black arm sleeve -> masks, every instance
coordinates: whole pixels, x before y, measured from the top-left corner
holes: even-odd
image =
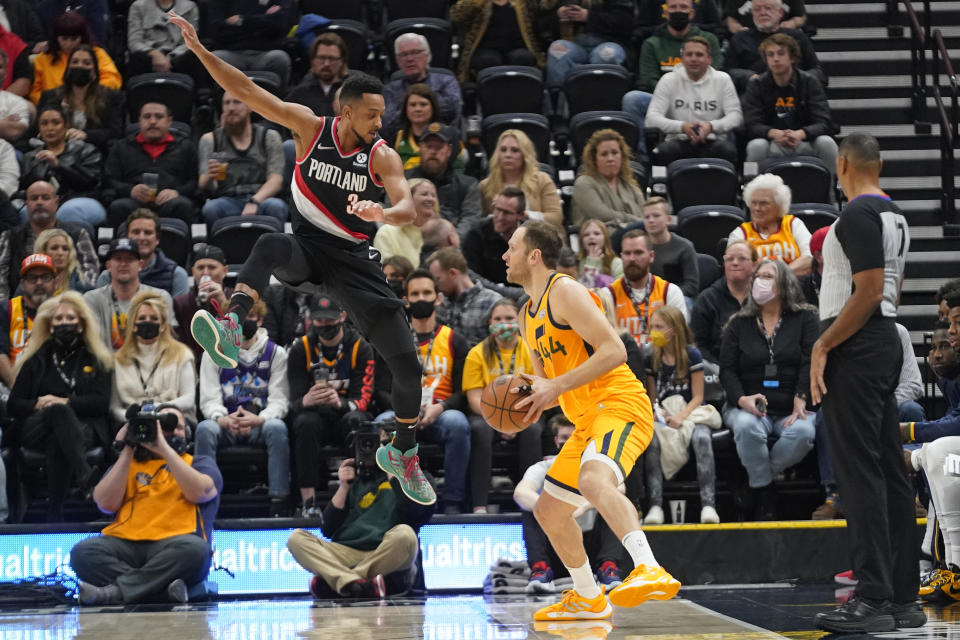
[[[40,358],[32,357],[23,364],[23,365],[16,377],[7,402],[8,413],[13,417],[23,419],[34,413],[38,395],[39,378],[42,374]]]
[[[465,341],[461,335],[454,333],[453,340],[454,361],[452,375],[453,392],[451,396],[442,402],[444,409],[453,409],[464,410],[466,407],[466,396],[462,390],[462,378],[465,359],[469,350]]]

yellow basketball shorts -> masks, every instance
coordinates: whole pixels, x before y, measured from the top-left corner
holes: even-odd
[[[547,473],[543,490],[556,498],[575,505],[583,504],[583,499],[578,489],[578,478],[582,464],[590,460],[596,460],[609,466],[616,475],[618,483],[622,483],[650,442],[654,432],[651,406],[646,394],[640,394],[630,401],[605,406],[597,411],[586,415],[576,422],[574,432],[563,446]]]

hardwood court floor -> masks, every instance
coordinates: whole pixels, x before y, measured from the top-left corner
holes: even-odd
[[[165,605],[93,608],[64,607],[40,610],[0,611],[0,640],[129,639],[207,639],[252,640],[271,639],[374,640],[511,640],[562,638],[569,640],[771,640],[786,637],[795,640],[821,640],[826,634],[813,630],[812,614],[835,606],[833,587],[779,585],[769,588],[698,588],[682,590],[680,597],[668,602],[650,602],[632,609],[617,609],[609,621],[539,625],[532,622],[532,612],[553,598],[525,598],[521,596],[432,595],[425,598],[390,599],[382,602],[318,601],[302,598],[238,600],[180,606]],[[922,629],[874,636],[883,639],[960,640],[960,605],[926,609],[931,621]]]

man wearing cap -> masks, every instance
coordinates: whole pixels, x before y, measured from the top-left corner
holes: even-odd
[[[287,426],[284,421],[289,405],[286,350],[269,339],[267,331],[261,328],[267,305],[261,300],[255,303],[243,323],[237,368],[219,369],[207,353],[202,352],[199,377],[200,409],[205,419],[198,424],[196,435],[196,454],[216,458],[217,450],[235,446],[265,447],[267,452],[268,488],[270,499],[270,517],[286,516],[289,487],[290,451]]]
[[[146,208],[138,208],[132,212],[126,221],[126,237],[135,242],[140,251],[141,267],[139,278],[142,283],[167,291],[174,298],[189,291],[190,287],[189,277],[185,269],[167,257],[159,247],[160,223],[157,214]],[[98,286],[102,286],[110,282],[109,271],[103,271],[97,279]]]
[[[115,351],[123,345],[127,316],[131,301],[136,294],[142,291],[150,291],[158,293],[163,299],[168,310],[168,321],[173,326],[177,326],[177,322],[169,318],[169,312],[173,307],[173,302],[168,292],[141,283],[139,273],[142,265],[138,245],[128,238],[118,238],[111,241],[106,257],[106,270],[110,275],[110,281],[105,285],[84,293],[84,298],[98,321],[101,339]]]
[[[813,267],[810,273],[800,277],[798,280],[807,302],[814,306],[819,307],[819,297],[823,268],[823,258],[822,251],[824,239],[829,231],[829,227],[822,227],[814,232],[811,236],[809,245],[813,263]]]
[[[193,257],[193,264],[191,268],[194,286],[187,292],[175,297],[173,301],[174,314],[179,326],[189,326],[191,319],[198,309],[202,308],[212,312],[215,311],[214,302],[222,309],[226,307],[232,289],[223,285],[228,269],[224,252],[217,245],[203,244],[196,247]],[[197,361],[201,361],[203,350],[196,342],[190,332],[180,339],[191,348]]]
[[[310,330],[291,344],[287,372],[290,392],[293,435],[296,441],[295,452],[296,481],[303,501],[301,516],[318,517],[322,507],[315,503],[315,486],[326,486],[326,477],[318,471],[327,468],[320,456],[320,449],[324,444],[345,445],[347,433],[360,429],[361,423],[371,419],[370,408],[373,391],[374,369],[374,350],[352,327],[345,324],[347,315],[338,302],[326,296],[319,296],[310,309]]]
[[[208,198],[201,211],[206,223],[212,225],[216,220],[231,216],[268,215],[285,223],[288,213],[287,202],[277,197],[283,187],[284,159],[281,137],[277,131],[251,122],[251,109],[232,93],[225,92],[222,99],[222,126],[201,136],[198,148],[198,186],[201,196]]]
[[[481,196],[477,180],[470,176],[454,171],[450,157],[459,150],[459,137],[456,130],[438,121],[428,125],[420,140],[420,165],[404,172],[407,179],[425,178],[433,182],[436,187],[441,215],[452,222],[457,228],[459,236],[463,237],[474,223],[483,217],[482,212]]]
[[[55,186],[45,181],[35,181],[26,188],[26,203],[28,214],[28,222],[0,233],[0,301],[5,300],[14,295],[19,284],[19,274],[18,267],[25,258],[32,253],[36,237],[43,231],[53,228],[58,228],[67,232],[73,241],[77,254],[79,272],[86,281],[93,281],[99,267],[99,260],[89,234],[81,225],[57,220],[56,213],[61,204]]]
[[[13,370],[17,356],[23,351],[29,339],[37,309],[45,301],[52,296],[55,286],[55,269],[52,259],[44,254],[31,254],[22,261],[19,273],[23,294],[4,302],[0,314],[0,379],[7,388],[12,387],[14,377]]]

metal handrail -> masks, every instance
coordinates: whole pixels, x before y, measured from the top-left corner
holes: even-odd
[[[929,0],[923,0],[924,13],[925,15],[923,27],[910,0],[901,0],[906,10],[910,32],[911,45],[910,49],[912,94],[911,95],[911,112],[914,118],[916,128],[926,121],[927,111],[926,100],[927,96],[926,73],[926,49],[930,34],[930,13]]]
[[[940,149],[941,187],[940,191],[941,217],[944,225],[953,225],[956,217],[955,194],[954,148],[958,142],[955,134],[956,120],[956,111],[952,123],[944,105],[939,86],[935,85],[932,88],[941,131],[940,136]],[[956,104],[956,92],[954,91],[954,107]]]
[[[940,87],[940,60],[942,60],[948,82],[948,88],[950,92],[951,111],[950,126],[945,130],[952,136],[954,147],[960,146],[960,106],[957,99],[960,98],[960,90],[958,90],[958,82],[941,30],[933,31],[932,60],[932,82],[935,87]]]

